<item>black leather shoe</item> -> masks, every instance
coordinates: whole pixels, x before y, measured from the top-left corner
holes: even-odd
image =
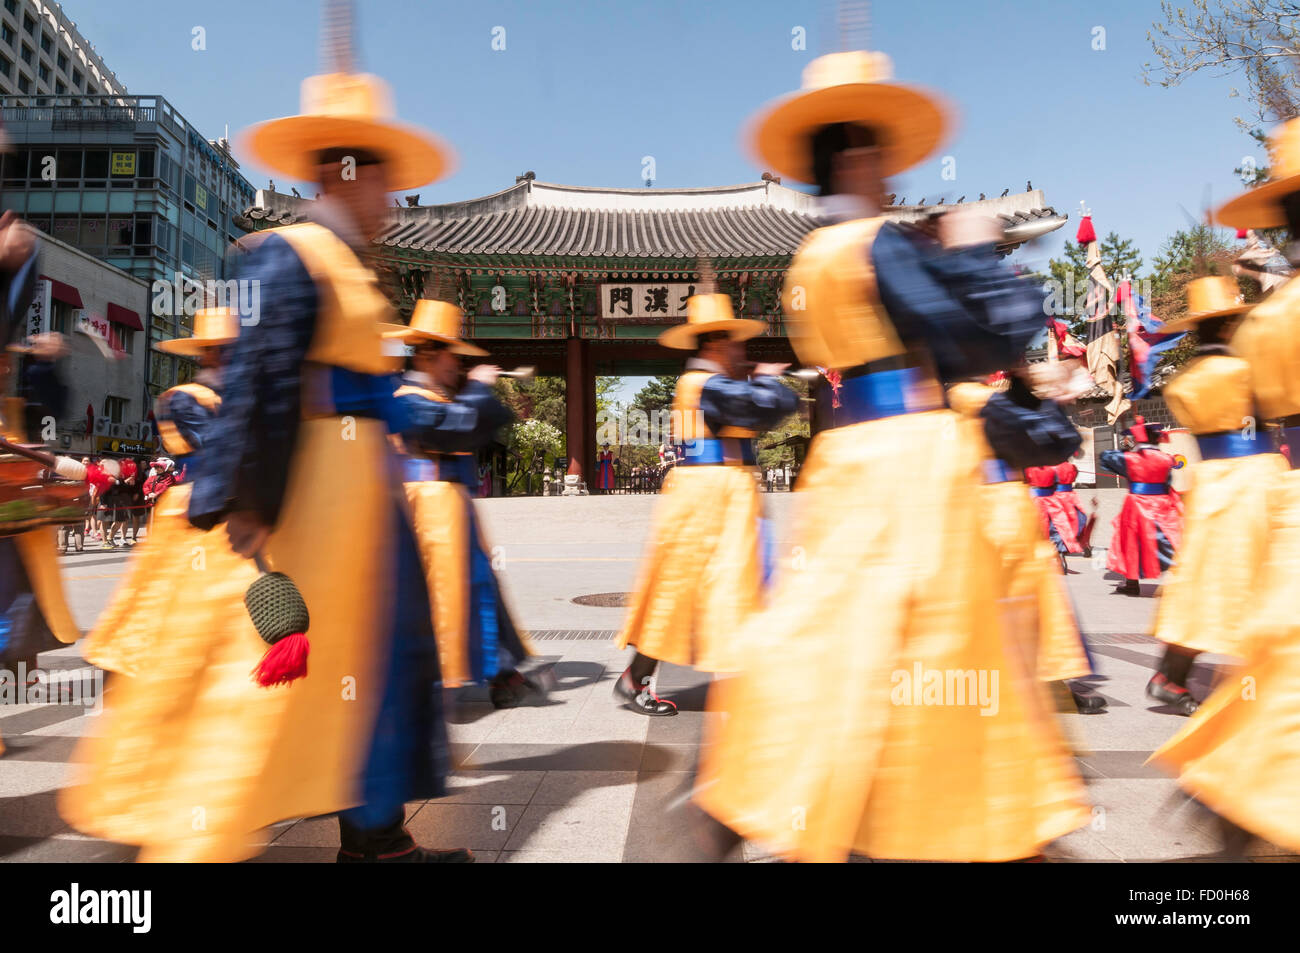
[[[1140,596],[1141,592],[1139,580],[1131,579],[1126,579],[1124,583],[1116,588],[1116,593],[1131,596]]]
[[[1107,709],[1107,703],[1106,699],[1090,687],[1081,682],[1066,682],[1069,689],[1077,710],[1081,714],[1096,714],[1105,713]]]
[[[674,703],[660,698],[654,694],[648,683],[641,689],[633,684],[629,671],[625,670],[616,681],[614,688],[614,695],[634,711],[650,716],[669,716],[676,715],[678,710]]]
[[[1199,704],[1187,689],[1168,680],[1164,675],[1158,673],[1148,682],[1146,693],[1149,697],[1172,707],[1180,714],[1190,716],[1198,709]]]

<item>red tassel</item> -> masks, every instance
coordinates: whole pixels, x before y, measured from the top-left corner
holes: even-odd
[[[267,687],[288,683],[307,675],[307,662],[310,646],[306,635],[302,633],[294,633],[279,640],[273,645],[253,671],[253,676],[260,686]]]
[[[1244,228],[1239,228],[1236,233],[1236,238],[1239,240],[1245,240],[1248,236],[1248,230]]]
[[[1092,222],[1091,216],[1082,216],[1076,237],[1077,242],[1081,245],[1086,245],[1097,240],[1095,231]]]

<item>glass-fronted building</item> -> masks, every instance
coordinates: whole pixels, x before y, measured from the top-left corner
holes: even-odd
[[[0,96],[10,151],[0,158],[0,207],[18,214],[44,232],[148,282],[204,281],[226,279],[226,249],[245,232],[234,221],[254,201],[254,188],[241,173],[224,140],[205,140],[162,96],[61,97]],[[193,372],[189,362],[152,351],[147,374],[149,390],[155,395]],[[172,312],[149,315],[149,343],[191,333],[190,322],[181,308]]]

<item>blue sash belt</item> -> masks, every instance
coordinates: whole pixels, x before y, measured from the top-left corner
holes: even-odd
[[[1207,460],[1244,457],[1270,452],[1272,448],[1268,440],[1258,434],[1248,437],[1237,431],[1227,431],[1218,433],[1196,436],[1202,460]]]
[[[685,442],[683,457],[677,462],[689,465],[756,465],[756,458],[752,439],[735,437],[723,438],[699,438]]]
[[[403,482],[452,482],[472,486],[476,481],[476,466],[474,457],[470,455],[449,455],[430,458],[407,457],[403,461]]]
[[[1131,482],[1129,488],[1129,492],[1138,495],[1166,495],[1169,490],[1169,485],[1165,483],[1141,482]]]
[[[1030,489],[1031,495],[1035,497],[1044,497],[1051,496],[1055,492],[1054,487],[1043,487],[1031,486]]]
[[[916,366],[875,372],[844,379],[839,392],[839,398],[842,406],[835,411],[836,426],[858,423],[906,414],[936,410],[944,406],[940,391],[928,373]],[[847,418],[841,424],[841,417]]]
[[[1057,492],[1068,492],[1073,490],[1074,488],[1073,484],[1063,484],[1057,483],[1055,490]]]
[[[990,484],[1018,481],[1019,477],[1018,473],[1010,468],[1005,462],[999,459],[986,460],[983,464],[985,483]]]

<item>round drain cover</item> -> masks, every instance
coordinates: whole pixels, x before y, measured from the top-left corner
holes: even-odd
[[[629,603],[633,593],[627,592],[607,592],[576,596],[571,601],[575,604],[594,607],[626,607]]]

